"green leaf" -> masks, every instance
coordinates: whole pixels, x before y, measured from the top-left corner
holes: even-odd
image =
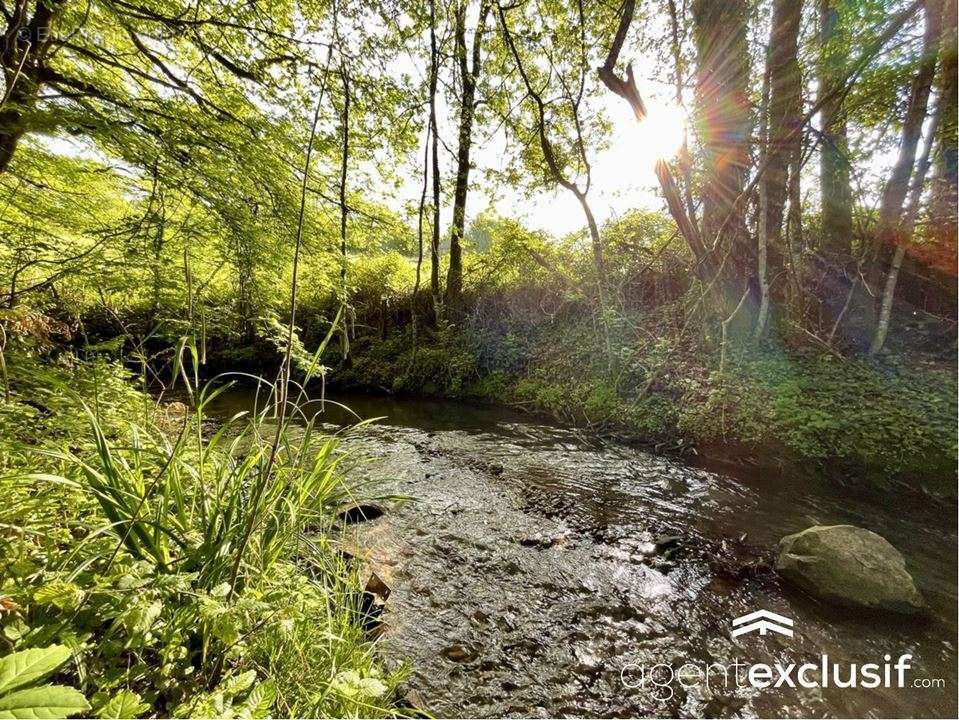
[[[46,605],[53,605],[61,610],[68,611],[75,609],[82,602],[84,595],[83,591],[77,584],[61,581],[53,581],[39,588],[34,594],[35,602]]]
[[[253,669],[237,675],[229,677],[223,681],[217,689],[225,695],[231,697],[239,694],[250,688],[256,680],[256,673]]]
[[[371,677],[364,678],[357,672],[353,670],[339,672],[333,679],[332,687],[344,696],[361,699],[366,698],[380,698],[387,692],[388,688],[381,680]]]
[[[104,719],[113,719],[136,718],[144,712],[149,709],[149,705],[141,702],[140,696],[135,692],[128,690],[121,690],[97,711],[97,717]]]
[[[148,602],[144,601],[130,607],[121,615],[120,619],[131,636],[143,635],[152,630],[163,609],[163,603],[159,601]]]
[[[236,715],[241,720],[261,720],[268,717],[277,693],[271,681],[267,680],[253,688]]]
[[[0,659],[0,694],[4,693],[42,679],[54,671],[71,657],[71,649],[61,645],[53,645],[46,648],[31,649],[17,652]]]
[[[65,718],[88,711],[89,705],[84,696],[78,691],[69,687],[53,685],[44,686],[16,691],[0,698],[0,720],[14,719],[23,720],[43,720]]]

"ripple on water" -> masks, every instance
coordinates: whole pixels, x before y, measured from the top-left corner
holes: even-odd
[[[504,412],[446,403],[406,403],[391,399],[385,408],[366,398],[357,408],[367,417],[390,413],[394,417],[347,441],[363,477],[380,480],[380,490],[416,496],[417,500],[390,508],[383,517],[359,527],[360,539],[396,557],[382,648],[392,660],[411,663],[410,686],[441,716],[833,716],[956,716],[956,505],[924,503],[911,498],[865,498],[816,480],[756,475],[738,480],[620,445],[600,445],[571,431],[523,421]],[[810,525],[844,523],[863,525],[889,538],[902,552],[932,608],[932,618],[921,624],[839,611],[783,591],[765,567],[777,538]],[[945,689],[899,690],[774,689],[674,687],[671,697],[660,698],[650,689],[625,689],[620,673],[627,664],[805,661],[825,653],[838,660],[860,662],[910,652],[919,676],[945,678]],[[730,637],[729,620],[761,607],[796,619],[796,637]],[[671,548],[650,549],[661,536],[679,536]]]

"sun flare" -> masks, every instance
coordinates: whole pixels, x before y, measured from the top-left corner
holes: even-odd
[[[658,160],[673,158],[682,146],[686,124],[685,111],[673,101],[665,101],[658,98],[651,98],[646,102],[647,114],[645,118],[629,127],[623,140],[628,154],[622,158],[624,162],[636,163],[643,168],[653,168]]]

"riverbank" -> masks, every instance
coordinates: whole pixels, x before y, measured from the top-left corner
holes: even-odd
[[[377,276],[359,289],[351,306],[346,356],[340,327],[322,355],[328,387],[404,397],[441,398],[503,404],[551,417],[594,434],[640,443],[655,451],[677,453],[693,463],[702,459],[775,473],[817,472],[838,482],[879,485],[955,497],[957,383],[954,334],[945,320],[899,318],[887,352],[871,357],[841,345],[827,347],[783,321],[775,323],[762,341],[730,336],[724,345],[719,327],[700,318],[692,325],[681,302],[662,303],[647,309],[624,310],[610,316],[605,330],[588,303],[563,299],[563,294],[513,282],[502,289],[469,296],[456,319],[432,326],[427,296],[418,298],[415,333],[409,295],[398,289],[387,295],[385,278]],[[205,374],[239,370],[274,378],[285,338],[273,322],[246,339],[227,328],[209,328],[204,336]],[[338,307],[321,299],[304,303],[297,315],[303,357],[322,344]],[[110,319],[93,314],[85,321],[93,338],[115,332]],[[156,357],[171,357],[175,338],[152,337],[149,342]],[[132,316],[125,325],[146,328],[147,319]]]
[[[815,469],[832,477],[905,486],[942,495],[955,495],[956,367],[933,357],[921,361],[891,354],[874,360],[840,355],[812,347],[770,342],[722,347],[703,339],[677,338],[675,333],[655,333],[624,327],[613,337],[611,353],[587,318],[574,323],[568,320],[533,328],[498,328],[496,332],[478,332],[476,327],[421,329],[415,346],[409,329],[401,327],[387,334],[360,334],[352,340],[348,360],[329,355],[327,362],[336,368],[330,377],[338,386],[382,392],[498,402],[546,413],[569,425],[644,443],[653,449],[711,458],[768,470]]]
[[[357,490],[340,472],[338,440],[314,432],[309,424],[279,438],[283,450],[273,458],[269,446],[277,425],[255,429],[250,420],[209,422],[199,393],[194,412],[181,405],[164,405],[136,388],[141,379],[91,351],[87,359],[42,343],[13,337],[4,349],[4,393],[0,411],[0,658],[23,652],[63,653],[55,680],[74,689],[71,704],[44,715],[49,691],[31,711],[37,717],[91,714],[101,717],[375,717],[396,715],[394,689],[404,673],[385,671],[365,628],[364,594],[355,569],[344,562],[334,522],[336,508]]]

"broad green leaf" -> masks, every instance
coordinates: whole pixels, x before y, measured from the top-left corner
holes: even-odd
[[[0,720],[16,719],[21,720],[50,720],[70,717],[87,711],[90,707],[84,696],[74,688],[54,685],[46,685],[39,687],[19,690],[0,697]]]
[[[96,712],[98,718],[105,719],[117,719],[136,718],[144,712],[149,709],[149,705],[142,702],[140,696],[136,693],[126,689],[120,691],[115,695],[101,708]]]
[[[261,720],[268,717],[276,695],[275,689],[272,683],[268,680],[255,686],[238,711],[236,717],[242,720]]]
[[[332,684],[333,688],[345,696],[358,699],[367,698],[377,698],[383,696],[389,688],[380,680],[372,677],[363,678],[358,672],[351,670],[338,673],[335,677]]]
[[[69,648],[61,645],[53,645],[46,648],[38,648],[20,651],[0,659],[0,694],[4,693],[37,681],[49,675],[70,658],[72,653]]]
[[[69,611],[74,609],[82,602],[84,595],[83,591],[77,584],[61,581],[53,581],[40,588],[34,595],[34,600],[41,604],[52,605],[62,610]]]
[[[245,691],[251,687],[256,679],[256,672],[252,669],[236,676],[232,676],[223,681],[218,688],[224,695],[232,697]]]

